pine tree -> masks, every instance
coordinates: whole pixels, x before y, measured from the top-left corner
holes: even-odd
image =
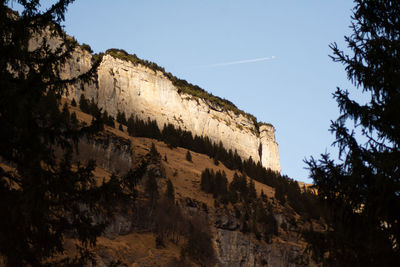
[[[207,168],[202,172],[201,177],[201,189],[207,193],[209,193],[213,192],[215,186],[214,185],[214,173]]]
[[[250,179],[248,190],[248,196],[250,201],[255,201],[257,198],[257,193],[255,187],[255,185],[253,179]]]
[[[225,172],[217,171],[215,175],[212,179],[214,183],[214,189],[213,191],[214,197],[223,196],[225,196],[227,193],[227,180]]]
[[[101,117],[101,110],[97,105],[94,100],[94,99],[93,97],[89,103],[89,114],[90,114],[95,117]]]
[[[151,204],[153,209],[155,204],[159,197],[159,193],[158,188],[157,181],[154,175],[155,174],[150,173],[148,178],[146,181],[145,186],[145,190],[149,198]]]
[[[130,136],[135,136],[135,130],[136,126],[135,128],[136,125],[135,120],[132,114],[131,115],[128,120],[127,123],[127,131]]]
[[[123,112],[118,111],[117,115],[117,119],[116,119],[120,124],[127,125],[127,122],[125,113]]]
[[[75,112],[74,111],[71,115],[71,123],[74,127],[74,129],[76,129],[78,125],[78,123],[79,123]]]
[[[197,215],[189,225],[187,241],[185,246],[185,250],[190,258],[200,263],[201,266],[215,266],[215,253],[213,248],[211,235],[207,220]],[[196,219],[196,222],[193,221]],[[193,224],[196,223],[196,225]]]
[[[264,227],[264,237],[267,243],[270,243],[273,235],[278,236],[278,224],[275,218],[272,214],[267,214],[263,225]]]
[[[333,160],[326,154],[319,160],[311,159],[307,162],[320,199],[325,202],[329,212],[327,218],[329,230],[324,233],[309,233],[308,238],[313,245],[315,256],[328,265],[341,266],[398,266],[400,259],[400,106],[400,2],[387,0],[356,0],[352,18],[352,35],[344,38],[352,53],[346,54],[335,44],[331,45],[333,52],[333,60],[344,65],[351,82],[370,97],[364,104],[351,99],[348,91],[338,88],[334,95],[340,109],[341,116],[331,124],[331,130],[336,136],[336,144],[339,148],[339,162]]]
[[[212,160],[214,161],[214,165],[217,166],[219,165],[219,161],[215,158]]]
[[[166,195],[167,199],[171,200],[173,203],[175,199],[175,193],[173,185],[170,179],[168,179],[167,182],[167,187],[165,193],[165,197]]]
[[[89,101],[85,98],[84,94],[81,94],[79,102],[79,107],[81,111],[86,113],[90,114]]]
[[[0,207],[0,254],[7,266],[49,266],[58,264],[55,255],[62,255],[64,250],[63,243],[65,233],[74,234],[82,249],[82,256],[75,259],[65,259],[64,265],[83,265],[87,248],[96,243],[96,239],[101,233],[106,225],[102,220],[97,221],[93,220],[95,214],[112,208],[113,200],[122,197],[121,185],[114,175],[109,181],[97,186],[92,172],[96,165],[91,161],[85,166],[72,161],[79,138],[85,133],[89,135],[94,130],[89,127],[77,127],[76,114],[71,115],[66,105],[60,112],[61,98],[71,83],[89,81],[99,62],[94,62],[93,67],[89,72],[68,80],[63,80],[58,72],[68,60],[77,44],[65,35],[60,24],[63,21],[67,6],[74,1],[57,1],[46,10],[41,9],[40,1],[25,1],[19,0],[11,2],[17,2],[23,10],[20,17],[7,7],[8,1],[1,1],[0,12],[0,122]],[[45,37],[35,50],[28,50],[28,41],[38,35]],[[48,42],[51,34],[60,38],[59,48],[49,50]],[[45,27],[47,35],[42,34]],[[11,169],[3,168],[7,164]]]
[[[150,154],[154,159],[158,159],[162,157],[161,156],[156,147],[154,143],[152,143],[151,146],[150,150]]]
[[[190,162],[192,162],[192,157],[190,151],[188,150],[186,154],[186,160]]]

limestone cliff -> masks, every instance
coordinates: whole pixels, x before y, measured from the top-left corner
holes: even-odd
[[[213,102],[206,98],[196,97],[188,93],[182,92],[171,80],[165,72],[152,69],[142,64],[125,60],[106,54],[102,59],[97,71],[97,81],[93,83],[79,84],[70,88],[68,98],[78,100],[83,92],[86,98],[92,99],[112,116],[116,116],[119,110],[129,116],[133,114],[143,119],[149,118],[156,121],[161,128],[165,123],[169,123],[200,136],[207,136],[215,143],[222,142],[227,149],[237,150],[238,154],[244,159],[251,157],[256,162],[260,161],[263,166],[278,172],[281,170],[278,149],[278,145],[275,141],[275,130],[273,126],[268,124],[257,125],[255,121],[243,112],[236,112]],[[72,77],[90,69],[92,55],[85,50],[79,48],[63,71],[66,77]]]

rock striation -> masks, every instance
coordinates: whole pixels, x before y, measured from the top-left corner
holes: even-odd
[[[281,171],[279,158],[278,145],[275,140],[275,128],[269,124],[263,124],[259,126],[250,118],[246,114],[229,110],[204,98],[200,98],[183,92],[176,87],[164,71],[154,70],[142,64],[120,59],[105,53],[97,70],[96,82],[76,84],[70,88],[67,97],[71,99],[79,100],[81,94],[84,94],[86,98],[94,100],[104,110],[115,117],[119,111],[125,113],[128,117],[132,114],[142,119],[156,120],[160,128],[165,124],[170,123],[177,127],[189,131],[198,136],[206,136],[216,143],[222,142],[225,148],[235,151],[244,159],[252,158],[256,162],[260,162],[265,167],[277,172]],[[66,78],[75,76],[90,69],[92,56],[87,50],[77,49],[69,63],[64,68],[63,72]]]

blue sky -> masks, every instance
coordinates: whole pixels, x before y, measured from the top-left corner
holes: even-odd
[[[279,145],[282,173],[298,180],[310,182],[304,159],[327,151],[332,152],[331,144],[334,140],[333,136],[328,132],[330,121],[338,117],[338,108],[331,96],[337,86],[344,88],[351,88],[342,65],[333,62],[329,57],[331,53],[328,45],[336,41],[340,47],[345,48],[344,36],[351,33],[349,27],[353,1],[345,0],[328,1],[324,0],[249,0],[168,0],[145,0],[128,1],[80,0],[71,5],[66,16],[65,29],[67,33],[74,36],[78,41],[90,44],[95,53],[111,48],[121,48],[142,58],[155,62],[176,76],[199,86],[215,95],[228,99],[245,111],[255,115],[259,121],[272,123],[276,129],[276,139]]]

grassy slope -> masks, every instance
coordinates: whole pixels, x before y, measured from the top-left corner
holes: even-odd
[[[200,189],[200,182],[201,172],[206,168],[223,171],[227,174],[228,182],[232,180],[234,172],[226,167],[221,162],[217,167],[214,163],[214,160],[205,155],[190,151],[192,158],[192,163],[186,160],[187,149],[179,148],[171,149],[163,142],[147,138],[130,137],[127,133],[125,125],[123,131],[111,127],[105,126],[105,131],[114,135],[131,141],[131,147],[135,161],[133,164],[138,164],[141,158],[150,151],[151,144],[154,143],[158,151],[162,157],[162,165],[165,170],[166,177],[172,181],[175,189],[175,196],[178,201],[186,198],[190,198],[206,204],[213,213],[214,201],[212,195],[207,194]],[[167,240],[165,244],[166,247],[158,250],[155,245],[155,235],[150,232],[133,232],[127,235],[119,236],[113,239],[102,237],[98,239],[97,246],[94,251],[104,256],[115,259],[119,259],[124,262],[134,264],[128,266],[164,266],[174,258],[179,258],[182,246],[185,244],[183,239],[177,245]],[[267,185],[254,181],[258,195],[263,191],[278,210],[285,210],[274,197],[275,190]],[[75,112],[79,121],[90,124],[92,120],[92,116],[82,112],[76,107],[69,105],[70,113]],[[95,169],[94,173],[99,182],[111,175],[110,171],[99,166]],[[76,251],[74,245],[75,241],[70,239],[65,241],[66,253],[72,256]],[[294,245],[304,247],[304,243],[300,244],[285,239],[280,230],[280,237],[275,237],[273,242],[286,243],[292,242]],[[159,179],[159,191],[164,193],[166,179]],[[252,236],[249,237],[255,242],[259,242]],[[212,231],[215,232],[215,228],[211,227]],[[165,155],[168,160],[164,160]],[[3,167],[8,167],[1,163]],[[115,123],[117,127],[120,124]]]
[[[175,194],[177,201],[187,198],[191,198],[204,203],[213,210],[214,200],[211,194],[207,194],[200,189],[200,182],[201,172],[206,168],[223,171],[227,174],[228,182],[232,180],[234,172],[226,167],[221,162],[217,167],[214,163],[214,160],[205,155],[190,151],[192,158],[192,163],[186,160],[187,149],[179,148],[171,149],[163,142],[147,138],[130,137],[127,133],[125,125],[123,131],[111,127],[105,126],[105,131],[117,136],[131,141],[131,148],[136,162],[132,163],[137,165],[141,158],[150,151],[151,144],[154,143],[158,151],[162,157],[162,165],[165,170],[166,177],[172,181],[175,189]],[[103,237],[99,238],[95,251],[102,255],[106,255],[110,258],[120,259],[124,262],[135,264],[131,266],[165,266],[172,258],[179,258],[183,239],[177,244],[167,241],[165,248],[159,249],[155,248],[155,235],[150,232],[133,232],[127,235],[119,236],[114,239]],[[274,205],[276,209],[284,212],[285,210],[274,197],[275,190],[267,185],[254,181],[258,195],[263,191]],[[90,124],[92,120],[92,116],[82,112],[76,107],[69,106],[70,112],[75,112],[79,121]],[[111,176],[110,171],[101,167],[97,167],[94,172],[96,178],[100,181]],[[292,243],[297,246],[304,247],[304,243],[299,241],[295,242],[289,240],[285,240],[285,234],[280,229],[280,237],[274,237],[274,242],[283,243]],[[66,240],[67,254],[74,254],[74,240]],[[166,179],[160,179],[159,184],[159,191],[164,193]],[[249,237],[255,242],[257,242],[254,237]],[[164,160],[165,155],[168,160]],[[213,232],[216,228],[212,228]]]

